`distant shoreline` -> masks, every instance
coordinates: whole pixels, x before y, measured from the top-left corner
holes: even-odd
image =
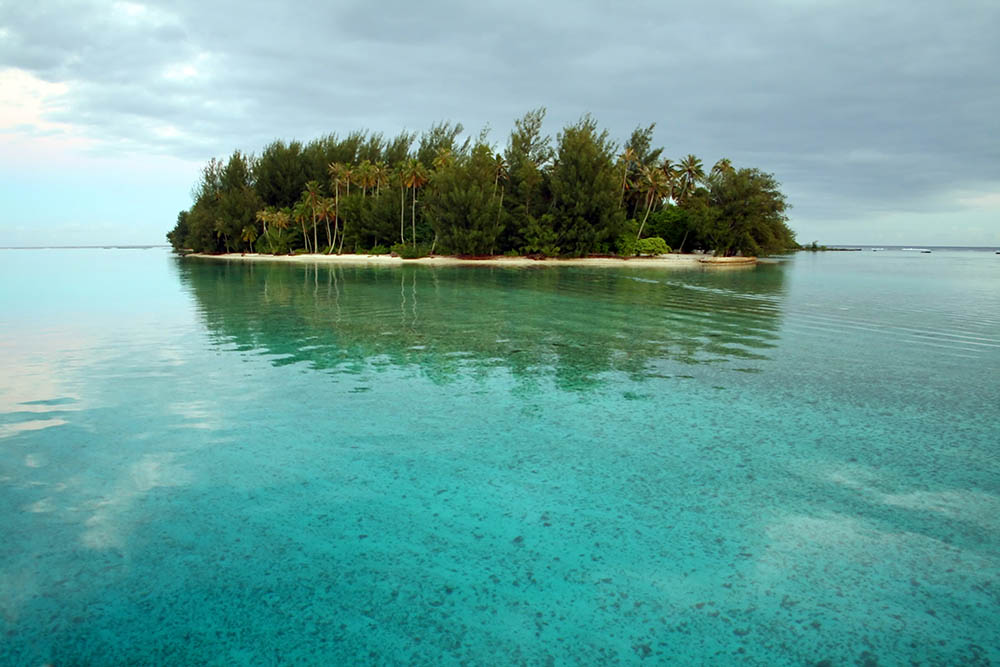
[[[707,255],[685,254],[672,254],[650,257],[619,258],[615,257],[554,258],[506,257],[468,258],[449,256],[433,256],[414,259],[404,259],[399,256],[354,254],[334,255],[319,254],[275,255],[244,253],[213,254],[189,253],[186,257],[241,261],[271,261],[291,263],[371,264],[388,266],[411,265],[444,266],[490,266],[513,267],[536,266],[620,266],[658,268],[754,266],[757,262],[757,257],[715,257]]]

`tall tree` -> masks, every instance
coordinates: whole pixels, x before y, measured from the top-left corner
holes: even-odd
[[[276,141],[265,148],[257,163],[255,171],[256,179],[255,188],[263,203],[281,208],[291,206],[296,202],[308,180],[306,164],[301,143],[294,141],[286,144],[282,141]]]
[[[666,176],[662,169],[648,167],[644,165],[640,167],[641,178],[640,189],[644,192],[646,199],[646,208],[644,216],[637,233],[636,240],[640,239],[644,227],[654,203],[661,201],[667,195],[669,188]]]
[[[690,154],[681,160],[679,167],[679,181],[678,186],[680,199],[683,200],[691,196],[694,192],[696,187],[705,177],[701,161],[695,156]]]
[[[614,162],[615,147],[609,138],[607,131],[599,131],[596,122],[588,114],[575,124],[567,127],[559,135],[556,159],[551,175],[553,230],[556,235],[556,244],[561,253],[582,256],[598,250],[609,251],[611,242],[620,232],[625,218],[617,205],[619,194],[618,174]]]
[[[627,187],[629,174],[637,159],[637,155],[634,149],[630,147],[626,147],[624,151],[619,156],[619,162],[622,169],[621,192],[619,204],[620,208],[624,203],[625,192]]]
[[[774,176],[756,169],[738,169],[712,178],[709,183],[708,204],[710,211],[708,235],[716,253],[720,255],[757,255],[763,252],[786,249],[795,246],[794,235],[787,225],[787,203]]]
[[[426,183],[429,177],[427,170],[419,160],[415,159],[411,159],[407,165],[404,173],[405,185],[412,190],[411,224],[412,242],[413,247],[416,248],[415,219],[416,191]]]
[[[508,176],[507,201],[508,223],[502,231],[499,243],[501,247],[530,251],[529,248],[555,248],[547,230],[538,224],[538,218],[544,214],[548,206],[548,171],[551,166],[554,155],[551,136],[543,134],[542,129],[546,111],[544,106],[526,113],[522,118],[516,120],[504,153]]]
[[[303,200],[299,200],[292,209],[292,215],[295,221],[300,224],[302,232],[304,247],[307,253],[310,251],[309,236],[306,227],[306,222],[309,218],[311,212],[307,203]]]
[[[716,177],[732,173],[734,169],[731,162],[728,158],[723,157],[714,164],[710,172],[710,177]]]
[[[322,198],[319,182],[311,181],[306,184],[303,194],[303,200],[309,208],[312,218],[313,244],[313,251],[318,253],[318,231],[317,233],[320,205]]]

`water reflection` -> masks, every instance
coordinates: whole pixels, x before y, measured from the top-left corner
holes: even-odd
[[[599,381],[600,374],[616,370],[637,379],[678,371],[673,364],[725,364],[735,370],[758,371],[776,344],[783,297],[783,267],[762,266],[751,272],[674,271],[661,273],[609,268],[385,267],[222,262],[189,259],[177,261],[181,282],[194,296],[215,343],[270,355],[275,366],[304,362],[321,371],[360,372],[366,365],[416,367],[437,383],[490,368],[505,368],[517,378],[550,373],[562,388],[584,388]]]

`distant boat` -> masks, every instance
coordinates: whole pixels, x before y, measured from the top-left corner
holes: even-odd
[[[923,249],[919,251],[922,253],[927,254],[929,254],[933,252],[929,249]]]
[[[901,250],[906,251],[913,251],[928,254],[932,252],[930,249],[922,248],[904,248]]]
[[[875,252],[880,251],[884,251],[885,249],[881,247],[877,247],[879,248],[872,248],[872,251]]]

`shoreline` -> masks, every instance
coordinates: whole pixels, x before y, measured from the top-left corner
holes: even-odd
[[[366,264],[389,266],[414,265],[441,266],[489,266],[512,267],[539,266],[621,266],[655,268],[726,267],[744,267],[757,265],[757,257],[715,257],[708,255],[684,254],[672,254],[650,257],[619,258],[615,257],[553,258],[510,257],[466,258],[450,256],[432,256],[413,259],[404,259],[399,256],[354,254],[333,255],[321,254],[277,255],[250,253],[207,254],[199,253],[189,253],[184,257],[191,257],[233,261],[269,261],[295,263]]]

